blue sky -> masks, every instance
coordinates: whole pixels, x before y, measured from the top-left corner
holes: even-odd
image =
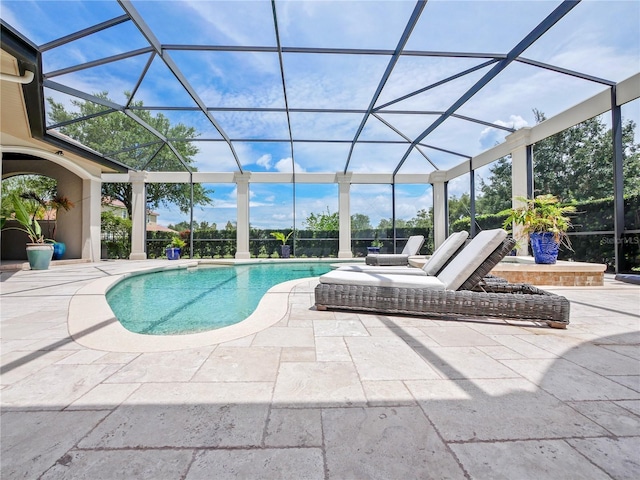
[[[584,0],[522,56],[618,82],[637,72],[640,64],[640,1],[594,1]],[[407,44],[406,50],[506,53],[560,3],[555,1],[433,1],[428,2]],[[415,6],[415,1],[276,1],[281,43],[286,47],[308,47],[394,49]],[[270,1],[202,1],[135,1],[131,2],[162,44],[276,46]],[[278,54],[267,52],[171,51],[170,56],[208,107],[284,107]],[[534,125],[534,107],[550,117],[603,90],[603,86],[515,62],[456,112],[512,128]],[[289,107],[366,109],[390,58],[386,55],[314,55],[286,52],[283,57]],[[1,1],[3,19],[38,45],[123,14],[117,1]],[[149,46],[132,22],[128,22],[44,53],[44,70],[48,72]],[[485,61],[477,59],[406,56],[400,58],[380,96],[378,106]],[[132,89],[149,56],[141,56],[52,78],[56,81],[88,92],[108,91],[113,101],[124,103],[123,91]],[[503,140],[505,131],[450,118],[424,142],[473,156]],[[251,224],[264,228],[293,226],[292,185],[251,184]],[[287,115],[279,112],[212,112],[230,138],[288,139]],[[362,114],[291,113],[293,138],[351,140],[362,119]],[[135,97],[147,106],[195,106],[164,63],[156,57]],[[244,170],[257,172],[291,171],[291,153],[289,143],[238,143],[234,144]],[[343,170],[349,144],[295,143],[296,172],[334,172]],[[398,103],[393,108],[409,110],[444,110],[486,72],[488,67]],[[356,172],[391,172],[406,150],[406,145],[356,145],[349,168]],[[352,188],[352,212],[370,215],[373,224],[391,216],[390,185],[357,185]],[[300,228],[308,213],[337,209],[337,185],[297,185],[296,227]],[[235,220],[235,187],[216,183],[213,209],[196,209],[195,220],[213,222],[223,227],[227,220]],[[198,142],[199,152],[195,159],[199,171],[237,171],[237,166],[225,142]],[[411,219],[420,209],[432,206],[430,185],[398,186],[397,216]],[[411,139],[419,135],[436,117],[384,113],[380,116]],[[200,112],[161,111],[173,121],[195,126],[203,139],[220,139],[220,135]],[[369,140],[399,140],[400,136],[375,118],[370,118],[360,137]],[[416,151],[409,156],[400,173],[427,173],[434,169]],[[442,170],[460,163],[460,157],[425,148],[430,159]],[[175,209],[159,209],[161,224],[175,223],[186,218]],[[638,100],[622,108],[624,117],[639,122],[640,107]],[[468,177],[451,181],[450,192],[456,196],[468,190]],[[50,89],[44,93],[66,103],[70,99]]]

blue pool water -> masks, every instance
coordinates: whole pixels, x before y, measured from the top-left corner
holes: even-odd
[[[245,319],[254,311],[264,294],[275,285],[289,280],[322,275],[332,268],[326,263],[303,263],[294,262],[212,267],[200,267],[193,269],[179,269],[132,276],[115,285],[107,294],[107,301],[118,319],[126,329],[136,333],[155,335],[187,334],[211,330],[235,324]]]

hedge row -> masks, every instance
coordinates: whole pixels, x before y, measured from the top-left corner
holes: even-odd
[[[339,231],[297,231],[295,237],[291,237],[287,244],[292,245],[292,255],[299,257],[336,257],[339,249]],[[199,230],[194,232],[194,258],[232,258],[236,251],[236,230]],[[272,232],[282,232],[288,235],[289,231],[251,229],[250,234],[249,250],[252,257],[276,258],[280,256],[280,242],[271,236]],[[378,231],[370,230],[352,232],[352,250],[355,256],[364,256],[376,235],[383,244],[381,252],[393,252],[393,231],[391,229]],[[159,258],[165,256],[165,249],[173,234],[165,232],[147,232],[147,254],[149,258]],[[422,234],[427,239],[420,253],[426,254],[433,250],[433,244],[429,234],[423,229],[400,229],[396,231],[397,245],[397,251],[401,251],[407,238],[412,235]],[[180,236],[186,241],[187,245],[184,250],[184,255],[189,256],[189,232],[181,232]]]

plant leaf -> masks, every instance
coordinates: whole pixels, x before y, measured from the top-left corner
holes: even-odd
[[[17,193],[13,193],[12,197],[11,197],[14,208],[16,220],[21,224],[26,227],[31,226],[31,218],[24,205]]]

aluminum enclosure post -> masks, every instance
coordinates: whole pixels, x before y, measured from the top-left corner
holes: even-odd
[[[615,273],[619,273],[623,259],[623,238],[625,225],[624,210],[624,186],[622,144],[622,121],[621,108],[617,104],[616,86],[612,86],[611,91],[612,134],[613,150],[614,197],[614,225]]]

